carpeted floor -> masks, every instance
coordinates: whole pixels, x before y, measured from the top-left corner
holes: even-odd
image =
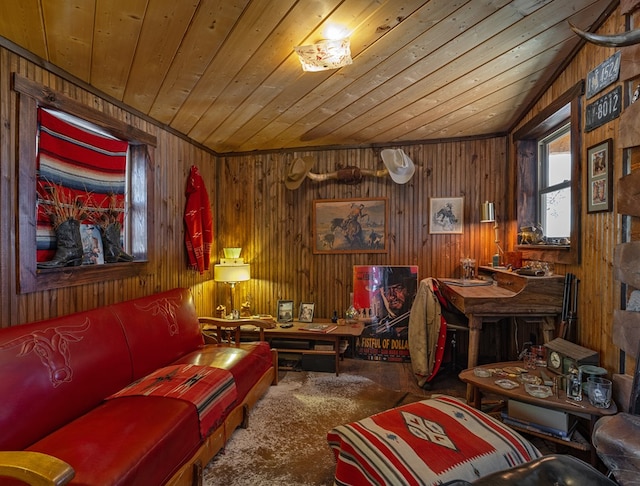
[[[337,377],[331,373],[307,372],[286,373],[277,386],[272,386],[251,412],[248,429],[237,429],[224,450],[211,461],[204,472],[204,485],[247,486],[293,485],[300,486],[332,485],[335,461],[326,441],[326,434],[334,426],[366,417],[393,407],[423,399],[424,397],[406,392],[389,390],[367,378],[346,372]]]

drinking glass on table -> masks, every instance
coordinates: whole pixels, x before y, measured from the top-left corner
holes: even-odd
[[[607,408],[611,405],[612,387],[612,382],[606,378],[598,377],[587,377],[588,389],[588,394],[589,402],[594,406],[598,408]]]

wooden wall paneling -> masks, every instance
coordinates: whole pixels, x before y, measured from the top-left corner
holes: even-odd
[[[461,194],[457,184],[471,185],[471,189],[467,189],[474,201],[479,200],[475,167],[470,169],[463,155],[478,150],[476,144],[460,143],[446,148],[437,144],[403,147],[417,165],[416,176],[408,183],[400,186],[389,179],[364,179],[359,185],[351,186],[331,181],[320,183],[305,180],[295,192],[283,189],[282,180],[293,157],[270,156],[272,162],[281,164],[280,170],[274,168],[267,177],[277,173],[280,189],[269,192],[275,208],[286,208],[286,214],[281,217],[286,223],[283,231],[261,231],[260,227],[266,219],[256,212],[255,235],[263,237],[261,252],[268,261],[273,282],[260,282],[263,286],[271,288],[271,294],[260,293],[264,302],[257,302],[256,310],[273,312],[277,298],[290,298],[298,304],[302,300],[313,300],[317,305],[317,316],[329,317],[334,309],[341,314],[348,305],[349,294],[352,289],[352,266],[358,264],[418,264],[421,277],[450,275],[457,271],[464,235],[428,235],[428,200],[435,192],[431,186],[440,188],[437,197]],[[392,240],[388,254],[358,254],[314,255],[311,250],[313,236],[308,228],[311,223],[310,213],[313,199],[349,198],[350,197],[388,197],[390,213],[389,236]],[[316,161],[311,171],[319,173],[335,170],[336,166],[354,165],[374,169],[382,167],[378,152],[370,149],[355,149],[347,151],[326,151],[314,153]],[[465,228],[469,252],[477,252],[480,239],[475,233],[477,229],[469,225]],[[288,231],[293,234],[282,243],[270,245],[267,251],[265,242],[267,238],[283,238]],[[224,158],[241,164],[241,156]],[[496,143],[503,148],[504,139]],[[284,198],[285,203],[277,202],[277,198]],[[262,159],[267,156],[259,155],[255,159]],[[486,153],[494,153],[492,147]],[[291,287],[287,282],[296,282]],[[490,159],[484,155],[478,158]],[[223,179],[220,184],[227,185]]]
[[[578,310],[578,343],[589,348],[599,351],[602,357],[601,364],[611,372],[618,370],[618,351],[611,338],[611,326],[613,311],[617,306],[619,293],[613,279],[612,264],[612,249],[620,235],[619,220],[613,212],[593,214],[586,213],[586,206],[583,201],[580,217],[582,222],[581,235],[583,246],[581,263],[558,265],[556,270],[563,273],[570,272],[575,273],[580,280]],[[603,48],[586,43],[573,60],[542,96],[528,115],[514,128],[514,133],[549,105],[561,94],[585,78],[587,73],[616,51],[610,48]],[[610,137],[617,141],[620,117],[590,132],[582,133],[581,147],[584,167],[586,152],[586,148]],[[624,20],[617,11],[599,28],[598,33],[609,34],[624,31]],[[617,146],[614,155],[614,179],[619,178],[621,153]],[[586,170],[582,172],[581,180],[583,189],[586,183]],[[584,111],[587,100],[583,99],[581,117],[584,121]]]
[[[5,101],[0,103],[0,161],[10,160],[12,151],[14,147],[12,140],[13,117],[12,117],[14,102],[12,96],[4,96],[10,92],[10,64],[13,57],[5,50],[0,48],[0,99]],[[12,303],[9,297],[10,293],[15,293],[16,281],[15,265],[12,260],[13,253],[9,250],[15,247],[15,234],[14,225],[12,224],[9,231],[0,231],[0,272],[3,288],[0,294],[0,326],[11,324]],[[3,162],[0,166],[0,221],[16,221],[13,211],[12,193],[11,188],[15,183],[13,167],[9,164]]]

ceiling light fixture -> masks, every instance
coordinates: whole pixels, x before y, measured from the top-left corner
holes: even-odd
[[[335,40],[322,40],[314,44],[302,46],[297,46],[294,48],[299,57],[303,71],[314,72],[335,69],[349,65],[352,63],[349,38],[344,38]]]

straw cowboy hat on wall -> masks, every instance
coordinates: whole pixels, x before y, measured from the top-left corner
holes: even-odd
[[[293,190],[297,189],[302,183],[306,177],[314,163],[314,158],[310,156],[305,156],[301,158],[296,158],[291,166],[285,179],[285,185],[288,189]]]

